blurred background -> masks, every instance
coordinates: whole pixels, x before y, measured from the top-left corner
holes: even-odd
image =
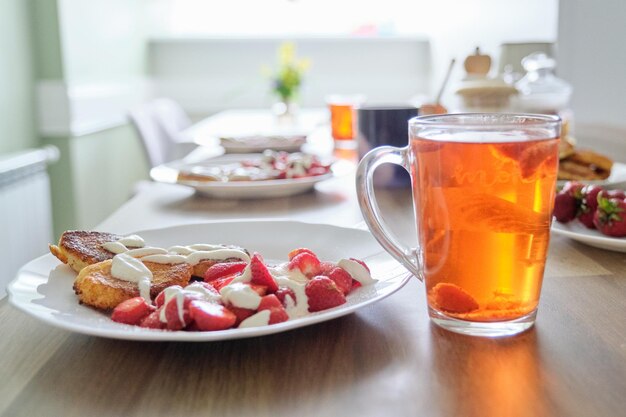
[[[223,110],[270,108],[275,101],[265,69],[276,64],[276,51],[283,42],[291,40],[310,63],[297,101],[301,108],[324,108],[327,94],[362,94],[375,103],[431,103],[438,93],[452,58],[457,60],[440,102],[453,111],[458,108],[458,96],[453,94],[464,77],[463,60],[477,48],[491,57],[490,77],[523,77],[521,58],[535,50],[545,52],[556,60],[556,74],[574,88],[570,103],[578,139],[592,143],[597,136],[609,136],[616,141],[626,141],[626,93],[625,2],[618,0],[519,0],[412,1],[392,0],[381,2],[314,0],[0,0],[0,173],[11,170],[13,157],[33,148],[42,149],[37,158],[49,175],[50,188],[24,195],[3,193],[2,207],[19,200],[18,212],[30,218],[32,206],[51,206],[48,216],[56,237],[62,230],[94,227],[132,195],[138,182],[148,178],[149,164],[139,139],[128,118],[129,109],[156,97],[171,97],[195,121]],[[38,194],[50,194],[49,202],[31,199]],[[50,227],[33,221],[30,228]],[[17,216],[5,210],[3,217]]]

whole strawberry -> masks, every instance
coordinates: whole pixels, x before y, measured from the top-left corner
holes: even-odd
[[[616,237],[622,237],[626,236],[626,199],[611,198],[607,198],[600,196],[598,199],[598,207],[594,216],[594,224],[599,231],[606,235]]]
[[[580,202],[580,206],[577,214],[578,220],[588,228],[593,229],[595,226],[593,221],[596,210],[598,206],[598,194],[604,190],[603,188],[597,185],[587,185],[581,189],[582,198]]]
[[[557,221],[562,223],[566,223],[574,219],[579,212],[579,211],[583,197],[582,190],[584,186],[582,183],[574,181],[569,181],[564,186],[562,190],[556,195],[553,214]]]

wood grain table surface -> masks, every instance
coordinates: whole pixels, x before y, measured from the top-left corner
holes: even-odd
[[[274,335],[240,340],[207,343],[135,342],[93,337],[58,329],[38,321],[12,307],[6,298],[0,301],[0,415],[5,416],[359,416],[620,416],[626,413],[626,254],[593,248],[553,235],[536,326],[519,336],[497,339],[477,338],[450,333],[429,322],[423,285],[415,278],[395,294],[346,317]],[[314,192],[288,198],[242,202],[204,198],[185,187],[151,184],[100,225],[98,229],[121,233],[176,224],[236,218],[280,218],[350,226],[362,224],[350,175],[318,184]],[[415,240],[410,191],[405,189],[385,190],[376,193],[390,227],[405,241]]]

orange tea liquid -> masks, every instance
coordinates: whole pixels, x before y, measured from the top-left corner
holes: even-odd
[[[421,258],[428,295],[429,307],[446,316],[464,320],[484,322],[510,320],[530,314],[537,308],[548,246],[558,162],[558,138],[512,142],[510,137],[504,142],[489,143],[441,142],[413,137],[410,142],[416,162],[412,164],[412,172],[419,240],[422,245]]]
[[[335,104],[330,104],[331,122],[331,127],[332,137],[336,140],[342,141],[343,140],[352,140],[354,137],[354,122],[353,118],[354,114],[354,110],[352,104]]]

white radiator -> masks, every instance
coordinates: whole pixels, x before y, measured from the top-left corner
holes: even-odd
[[[58,159],[58,149],[52,146],[39,149],[31,150],[5,155],[0,155],[0,299],[6,295],[6,286],[15,276],[19,268],[25,263],[34,258],[46,253],[48,243],[52,242],[52,217],[49,178],[47,172],[47,164]]]

